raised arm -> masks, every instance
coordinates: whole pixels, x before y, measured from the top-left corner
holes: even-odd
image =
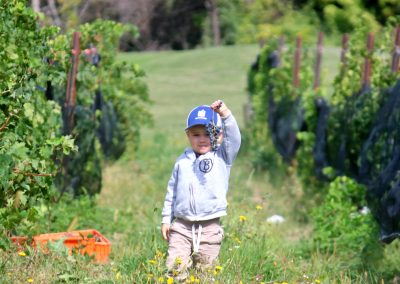
[[[221,116],[223,124],[224,131],[223,136],[224,134],[223,142],[221,146],[221,150],[223,154],[225,161],[226,159],[227,164],[232,165],[235,158],[239,150],[241,142],[241,136],[239,128],[235,119],[230,109],[226,105],[225,103],[220,100],[217,100],[211,104],[210,107]]]
[[[211,104],[210,107],[222,117],[220,118],[225,118],[229,116],[232,113],[222,100],[217,100]]]

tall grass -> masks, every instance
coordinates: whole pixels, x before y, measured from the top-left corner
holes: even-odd
[[[128,151],[119,162],[105,166],[102,193],[94,199],[67,200],[52,212],[58,217],[51,227],[53,231],[93,228],[98,230],[112,242],[112,249],[109,263],[104,265],[95,264],[83,256],[69,256],[60,249],[53,249],[50,254],[44,255],[29,249],[23,255],[13,251],[0,253],[0,283],[76,283],[167,283],[164,266],[167,244],[162,240],[160,232],[161,213],[167,182],[176,158],[188,144],[184,132],[187,113],[196,105],[210,103],[220,97],[232,109],[244,133],[243,105],[246,101],[246,72],[258,52],[258,46],[233,46],[178,52],[121,53],[121,58],[138,62],[147,73],[147,81],[153,103],[151,111],[154,116],[154,127],[144,129],[141,143],[137,152]],[[325,255],[313,250],[309,241],[312,229],[299,215],[297,200],[302,191],[294,175],[283,173],[278,176],[255,172],[243,147],[231,172],[228,215],[222,219],[225,235],[218,267],[203,274],[192,271],[188,283],[286,283],[378,283],[385,275],[379,267],[354,272],[334,255]],[[392,277],[398,268],[396,254],[386,251],[389,262],[386,277]],[[267,217],[276,214],[282,215],[285,219],[284,223],[272,224],[266,222]],[[279,179],[278,183],[271,183],[273,179]]]

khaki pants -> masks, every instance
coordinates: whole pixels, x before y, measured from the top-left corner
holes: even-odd
[[[193,222],[177,219],[173,222],[170,229],[168,255],[167,257],[166,264],[169,271],[169,275],[175,277],[184,279],[187,275],[187,271],[192,265],[197,268],[203,269],[204,268],[211,267],[218,257],[224,233],[218,218],[210,220]],[[198,245],[198,253],[196,251]]]

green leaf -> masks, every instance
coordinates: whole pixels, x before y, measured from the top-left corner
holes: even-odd
[[[27,202],[28,199],[26,195],[22,192],[21,192],[19,196],[20,205],[25,206]],[[30,188],[29,185],[25,184],[25,187],[23,187],[29,191]]]
[[[0,154],[0,178],[4,178],[5,176],[11,172],[11,168],[13,161],[12,157],[10,155],[6,154]]]
[[[21,159],[25,159],[28,157],[27,154],[29,150],[28,149],[25,144],[26,143],[21,142],[17,142],[11,146],[9,150],[9,154],[14,157]]]

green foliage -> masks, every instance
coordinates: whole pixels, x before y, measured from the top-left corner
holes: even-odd
[[[398,254],[400,247],[400,243],[398,242],[394,242],[389,246],[387,246],[384,252],[382,263],[380,265],[380,269],[385,277],[386,279],[390,279],[395,275],[399,275],[400,271],[400,260]]]
[[[398,1],[394,0],[381,0],[377,2],[379,3],[375,3],[367,1],[365,4],[366,8],[373,12],[380,23],[385,24],[387,24],[391,17],[395,17],[400,9],[400,4]],[[377,4],[378,8],[376,6]]]
[[[255,164],[259,169],[264,169],[279,160],[278,156],[273,149],[272,142],[267,123],[268,119],[266,109],[268,105],[269,90],[265,86],[271,85],[274,80],[269,75],[272,67],[268,62],[268,56],[278,47],[275,45],[270,45],[263,49],[251,68],[248,73],[248,86],[247,86],[250,102],[252,109],[252,116],[247,123],[248,125],[245,135],[249,136],[248,141],[248,149]]]
[[[145,74],[139,65],[133,62],[131,63],[124,61],[117,60],[118,47],[119,41],[122,35],[129,32],[136,36],[138,35],[136,27],[128,24],[123,25],[112,21],[96,21],[92,23],[83,25],[80,28],[83,40],[82,45],[89,47],[94,44],[101,56],[100,66],[96,69],[97,73],[94,77],[96,84],[90,84],[102,89],[105,100],[112,102],[115,108],[119,121],[118,127],[122,130],[125,137],[133,144],[137,146],[139,142],[140,130],[141,126],[147,124],[151,121],[151,114],[146,110],[146,106],[150,103],[147,86],[141,79]],[[83,82],[89,90],[88,80]],[[91,66],[92,71],[93,73],[93,66]]]
[[[77,27],[79,23],[79,18],[77,14],[78,7],[82,5],[83,0],[57,0],[58,8],[61,17],[63,22],[64,22],[64,27],[67,29],[72,29]]]
[[[313,210],[313,219],[314,231],[313,240],[317,249],[324,253],[333,254],[347,262],[349,267],[360,268],[368,263],[368,261],[379,261],[382,251],[382,246],[378,241],[378,227],[371,213],[361,213],[360,209],[368,204],[365,199],[365,188],[350,178],[344,177],[338,177],[328,187],[328,192],[322,205]]]
[[[364,142],[370,133],[372,125],[376,120],[378,112],[386,99],[381,92],[396,82],[396,74],[390,72],[391,49],[392,41],[390,34],[393,30],[392,25],[376,36],[376,46],[373,53],[369,54],[366,49],[367,28],[360,28],[351,36],[348,50],[340,70],[333,83],[333,94],[328,94],[326,85],[322,85],[319,89],[302,92],[302,99],[304,111],[304,118],[308,129],[298,133],[298,137],[301,142],[301,146],[297,152],[298,174],[304,185],[305,190],[312,196],[321,193],[320,189],[326,181],[332,181],[336,176],[343,174],[354,178],[358,175],[359,163],[359,156]],[[325,152],[327,165],[323,172],[325,181],[318,180],[314,158],[314,148],[316,144],[317,114],[316,101],[317,97],[323,99],[328,103],[330,108],[326,133],[326,147]],[[370,59],[372,68],[371,73],[370,84],[363,86],[362,81],[364,63],[366,58]]]
[[[25,1],[0,1],[0,19],[1,23],[0,30],[2,37],[0,45],[0,96],[0,189],[0,231],[9,232],[20,225],[22,231],[29,231],[36,219],[37,212],[34,206],[37,200],[49,198],[53,178],[59,170],[55,162],[60,160],[64,154],[68,154],[76,149],[70,137],[60,135],[59,131],[60,121],[60,108],[54,102],[46,101],[43,93],[39,92],[37,86],[45,85],[48,66],[44,59],[49,55],[49,47],[45,44],[58,30],[54,28],[40,28],[33,12],[25,7]]]
[[[361,25],[363,25],[371,31],[376,31],[380,28],[380,24],[377,21],[374,14],[366,9],[363,3],[364,1],[359,0],[355,1],[337,0],[331,0],[329,1],[311,1],[311,6],[318,11],[320,11],[320,15],[324,23],[325,30],[328,32],[341,34],[353,32]]]
[[[79,55],[79,68],[77,76],[77,91],[75,114],[75,124],[71,134],[75,138],[80,151],[64,163],[64,172],[57,179],[58,188],[63,191],[68,191],[76,195],[84,193],[94,194],[99,192],[101,188],[101,164],[104,159],[110,161],[118,159],[125,150],[127,142],[135,148],[139,144],[140,134],[140,128],[151,121],[151,116],[145,107],[150,101],[146,84],[141,79],[145,74],[138,64],[117,60],[119,40],[123,34],[128,32],[137,35],[137,29],[131,25],[125,25],[111,21],[97,21],[80,26],[78,30],[81,34],[80,44],[82,51]],[[70,68],[71,46],[73,31],[66,34],[61,34],[51,42],[54,56],[53,61],[58,63],[53,66],[61,73]],[[56,100],[63,104],[64,97],[65,81],[59,81],[57,85]],[[93,61],[98,53],[101,61]],[[102,98],[98,97],[100,91]],[[95,106],[99,108],[94,112]]]
[[[239,25],[237,36],[237,43],[244,43],[263,42],[277,36],[284,35],[290,38],[297,36],[302,36],[304,40],[309,41],[314,38],[316,31],[318,31],[319,22],[315,14],[310,10],[305,9],[301,11],[294,9],[291,1],[263,0],[257,0],[242,5],[242,11],[243,15]]]
[[[309,53],[306,48],[301,51],[301,69],[299,86],[296,88],[293,84],[293,69],[292,64],[295,50],[289,47],[284,51],[278,53],[278,40],[274,39],[269,41],[260,53],[257,64],[249,71],[248,80],[248,90],[250,94],[250,101],[253,111],[253,116],[249,124],[250,138],[250,151],[254,152],[255,164],[261,166],[261,168],[273,168],[276,163],[282,164],[282,161],[273,149],[271,129],[268,124],[270,118],[269,109],[272,99],[278,107],[276,115],[278,118],[298,115],[297,111],[301,110],[303,102],[302,96],[309,91],[311,84],[311,67]],[[279,66],[273,69],[271,65],[273,55],[279,56]],[[293,120],[294,125],[285,126],[300,130],[302,122]],[[298,103],[298,107],[294,108],[296,103]]]
[[[135,146],[139,144],[140,127],[150,121],[150,115],[145,109],[145,104],[150,103],[146,84],[139,79],[145,74],[137,64],[127,63],[116,59],[120,37],[125,32],[137,33],[136,28],[130,25],[124,25],[109,21],[99,21],[81,26],[80,31],[82,35],[81,46],[86,49],[95,46],[101,55],[101,61],[97,69],[92,63],[90,53],[85,50],[80,55],[80,66],[77,79],[77,102],[75,122],[72,132],[63,130],[67,136],[62,136],[62,109],[67,81],[67,74],[71,66],[71,51],[72,33],[59,35],[56,27],[40,27],[36,16],[31,9],[27,8],[24,1],[1,1],[0,18],[2,23],[0,30],[2,36],[0,58],[1,65],[0,74],[0,175],[0,230],[4,233],[25,234],[34,232],[33,227],[40,215],[38,204],[56,201],[54,187],[55,176],[59,177],[57,185],[63,190],[72,183],[70,178],[80,176],[76,194],[98,192],[101,187],[101,165],[104,158],[101,153],[96,131],[105,115],[103,107],[95,113],[93,109],[95,92],[101,89],[107,106],[113,105],[117,118],[112,131],[119,130],[119,136],[114,135],[113,140],[106,145],[108,150],[119,145],[118,154],[107,152],[105,157],[110,160],[118,158],[126,148],[122,142],[128,141]],[[55,101],[47,100],[42,91],[49,81],[55,89]],[[80,150],[77,154],[69,155],[77,150],[77,144]]]
[[[380,260],[381,246],[377,244],[378,234],[377,224],[372,214],[364,215],[358,213],[358,206],[366,206],[366,188],[347,177],[357,178],[359,174],[360,153],[381,108],[386,98],[383,94],[388,87],[393,86],[398,78],[398,74],[390,72],[390,64],[393,42],[393,24],[382,31],[375,39],[377,43],[374,51],[369,53],[365,47],[368,27],[358,27],[357,32],[352,35],[348,51],[339,73],[335,79],[333,93],[328,95],[325,86],[311,90],[311,69],[302,69],[303,88],[298,93],[290,87],[291,77],[290,68],[285,72],[284,56],[280,67],[272,70],[261,71],[260,75],[252,70],[248,86],[253,95],[252,101],[256,118],[266,127],[266,119],[269,115],[266,106],[268,96],[273,94],[277,101],[284,105],[291,106],[298,95],[307,128],[296,135],[301,143],[292,164],[296,166],[297,173],[303,185],[304,197],[303,205],[307,208],[317,206],[312,217],[315,226],[314,237],[316,248],[324,254],[332,254],[348,262],[352,268],[360,269],[365,263],[365,258],[372,260]],[[317,175],[314,153],[316,145],[317,115],[316,99],[323,98],[331,106],[326,131],[326,146],[327,166],[323,169],[324,179]],[[363,69],[366,58],[370,60],[372,68],[370,82],[362,83]],[[268,147],[271,143],[271,134],[264,136],[260,143]],[[277,47],[268,43],[268,47],[264,49],[270,54]],[[383,154],[379,152],[381,143],[374,153],[378,157]],[[256,84],[258,76],[262,78],[260,86]],[[256,131],[250,137],[257,140]],[[308,61],[307,65],[315,65]],[[382,169],[384,165],[376,165]]]
[[[220,18],[220,23],[221,37],[222,43],[227,45],[234,44],[238,41],[237,34],[241,17],[242,15],[240,7],[240,0],[218,0],[218,6]]]
[[[82,52],[80,55],[80,63],[77,81],[77,104],[86,108],[93,108],[95,92],[100,89],[102,91],[105,102],[110,101],[114,106],[119,119],[118,126],[123,132],[124,136],[128,138],[134,144],[138,144],[139,129],[142,124],[147,124],[150,120],[150,115],[145,109],[144,105],[149,103],[149,99],[147,86],[141,79],[145,74],[139,65],[133,62],[129,63],[125,61],[116,60],[119,41],[122,35],[127,32],[137,35],[137,29],[133,26],[128,24],[124,25],[111,21],[105,21],[97,20],[97,21],[80,26],[78,30],[81,34],[81,43]],[[63,70],[68,70],[70,62],[71,51],[70,44],[72,41],[72,32],[67,34],[58,36],[54,41],[54,60],[66,66],[57,66]],[[93,56],[90,52],[90,47],[95,47],[102,58],[98,66],[94,66],[91,61]],[[63,86],[67,82],[60,82]],[[76,133],[82,133],[78,129]],[[68,58],[65,57],[67,53]]]
[[[395,84],[396,78],[396,74],[390,71],[390,64],[391,57],[386,55],[391,54],[392,39],[391,34],[394,27],[388,27],[376,36],[377,45],[373,53],[368,54],[365,47],[366,34],[365,29],[360,28],[351,38],[349,50],[346,56],[345,64],[336,78],[334,84],[334,89],[331,99],[332,110],[329,121],[328,132],[328,154],[331,162],[336,160],[338,155],[340,146],[345,140],[346,146],[346,151],[344,169],[342,169],[348,175],[354,175],[354,169],[358,168],[358,161],[361,148],[368,135],[373,123],[377,118],[377,114],[386,98],[382,95],[382,91]],[[365,90],[362,84],[363,69],[365,58],[369,58],[372,64],[370,84],[369,89]],[[335,161],[331,164],[337,166]]]

